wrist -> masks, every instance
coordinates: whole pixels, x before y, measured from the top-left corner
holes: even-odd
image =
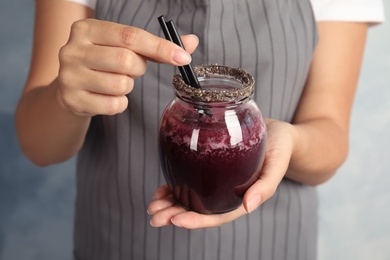
[[[300,126],[292,124],[290,124],[290,134],[292,142],[292,148],[291,157],[291,161],[295,161],[296,159],[300,157],[300,155],[304,149],[304,144],[302,141],[302,134],[300,130]]]

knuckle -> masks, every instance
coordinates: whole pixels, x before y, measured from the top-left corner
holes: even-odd
[[[138,31],[133,27],[125,27],[121,29],[120,34],[121,40],[123,44],[131,48],[131,47],[135,45],[136,42],[138,37]]]
[[[111,100],[107,102],[106,109],[106,114],[109,115],[114,115],[118,112],[116,112],[118,107],[118,103],[116,98],[112,98]]]
[[[147,68],[147,64],[146,60],[140,57],[136,54],[128,50],[123,50],[118,53],[117,56],[116,60],[120,71],[135,78],[139,77],[145,74]]]
[[[84,19],[85,20],[79,20],[72,23],[71,28],[71,34],[82,34],[89,30],[90,26],[88,20]]]
[[[64,46],[60,48],[59,55],[59,56],[60,63],[67,63],[71,62],[72,59],[74,54],[71,47],[68,45],[64,45]]]
[[[113,87],[115,94],[119,95],[123,95],[127,94],[129,87],[129,77],[124,75],[119,75],[117,76],[116,76],[112,87]]]
[[[134,62],[133,55],[128,51],[123,50],[125,51],[120,51],[117,56],[117,62],[122,71],[128,71],[134,66]]]
[[[129,82],[127,86],[127,89],[125,94],[128,94],[133,90],[134,86],[134,79],[132,78],[128,78],[128,82]]]
[[[66,44],[60,48],[58,56],[59,60],[61,66],[68,65],[70,66],[68,67],[73,67],[76,65],[74,64],[78,64],[82,63],[83,55],[85,55],[84,51],[82,51],[82,46],[77,46],[74,44]]]
[[[144,62],[140,63],[138,67],[137,73],[135,73],[134,77],[135,75],[135,77],[139,77],[145,74],[145,73],[147,69],[147,63],[144,59]]]
[[[106,109],[106,114],[109,115],[114,115],[123,112],[127,106],[127,98],[125,97],[112,97],[114,98],[109,98],[111,99],[107,102]]]

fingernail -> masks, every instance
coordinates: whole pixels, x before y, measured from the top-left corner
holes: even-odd
[[[151,219],[150,222],[149,222],[152,227],[160,227],[160,225],[155,225],[152,221]]]
[[[257,193],[253,195],[250,199],[247,205],[247,209],[248,213],[249,213],[255,210],[261,203],[261,197],[259,193]]]
[[[199,44],[199,39],[197,35],[193,34],[190,35],[195,38]]]
[[[175,222],[174,218],[171,218],[171,223],[176,226],[178,227],[182,227],[180,224],[176,223]]]
[[[190,63],[192,59],[191,58],[191,57],[187,52],[182,49],[175,49],[173,55],[173,59],[176,63],[185,65]]]

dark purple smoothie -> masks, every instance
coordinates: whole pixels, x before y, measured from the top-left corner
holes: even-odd
[[[242,202],[242,198],[246,190],[258,179],[263,162],[266,143],[266,129],[262,116],[254,102],[249,102],[237,110],[230,110],[214,108],[210,110],[212,116],[199,114],[199,111],[187,105],[188,109],[184,109],[180,101],[172,103],[165,111],[160,124],[159,141],[160,156],[163,173],[168,184],[172,189],[176,201],[185,208],[206,214],[227,212],[236,209]]]

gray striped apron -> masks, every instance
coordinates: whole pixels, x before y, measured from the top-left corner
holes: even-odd
[[[179,72],[173,66],[155,64],[149,61],[146,75],[136,80],[134,89],[129,95],[129,108],[118,116],[97,116],[93,118],[85,143],[78,157],[77,170],[77,191],[74,238],[74,258],[81,260],[137,260],[146,259],[173,260],[194,259],[213,260],[247,259],[276,260],[316,260],[317,236],[317,204],[316,189],[285,179],[281,183],[275,195],[254,212],[220,227],[192,231],[174,227],[153,228],[149,224],[150,216],[145,212],[156,188],[165,182],[158,163],[157,132],[160,115],[173,96],[172,75]],[[200,38],[200,44],[193,56],[193,64],[203,64],[214,63],[243,68],[254,76],[257,82],[254,97],[265,116],[291,122],[304,86],[311,58],[316,42],[316,27],[309,0],[111,0],[97,0],[96,18],[139,27],[162,37],[157,18],[162,14],[175,21],[181,34],[194,33]]]

